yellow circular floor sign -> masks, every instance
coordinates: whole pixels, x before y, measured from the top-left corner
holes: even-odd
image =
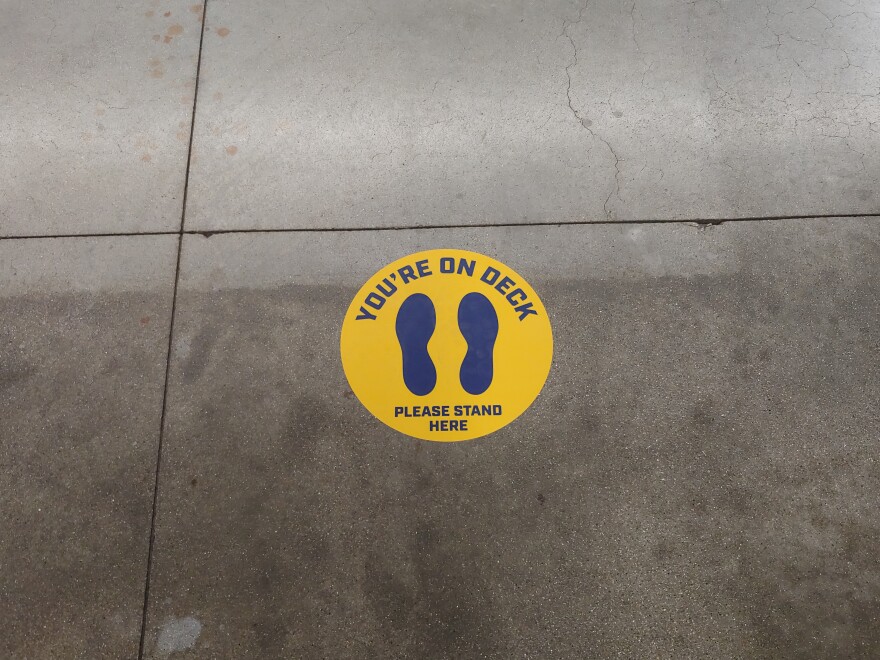
[[[458,441],[476,438],[496,431],[514,420],[532,404],[544,385],[552,360],[552,331],[545,308],[533,288],[511,268],[484,255],[461,250],[439,249],[412,254],[384,267],[363,286],[353,300],[343,322],[341,338],[342,364],[353,393],[373,415],[392,428],[411,436],[432,441]]]

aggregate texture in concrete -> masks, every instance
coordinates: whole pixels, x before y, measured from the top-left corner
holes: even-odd
[[[0,179],[0,236],[20,236],[173,231],[179,227],[192,115],[202,7],[183,0],[120,2],[112,0],[0,0]]]
[[[657,219],[706,219],[880,212],[880,7],[870,0],[619,1],[611,0],[400,2],[396,0],[320,3],[212,0],[208,7],[187,224],[188,229],[396,227]]]
[[[171,367],[147,633],[147,657],[163,657],[179,638],[183,657],[426,658],[483,657],[869,658],[880,648],[880,533],[878,452],[880,448],[880,308],[880,243],[876,224],[860,218],[711,225],[635,225],[186,236],[183,249]],[[384,264],[413,251],[449,246],[491,254],[523,275],[540,293],[554,326],[555,360],[546,388],[527,414],[490,437],[450,445],[416,440],[395,433],[370,416],[349,390],[339,362],[339,327],[346,307],[362,282]]]
[[[0,240],[0,622],[0,658],[131,658],[137,655],[142,613],[177,241],[175,236],[149,237]]]

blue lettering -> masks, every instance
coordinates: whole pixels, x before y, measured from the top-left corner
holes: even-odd
[[[417,277],[412,266],[406,265],[397,270],[402,279],[402,284],[407,284],[411,280],[417,279]]]
[[[463,273],[473,277],[476,263],[475,260],[466,261],[465,259],[460,259],[458,269],[458,275]]]
[[[385,299],[378,294],[372,291],[365,299],[365,303],[370,306],[377,310],[381,309],[385,302]]]
[[[388,278],[384,278],[382,283],[377,284],[377,290],[386,297],[390,297],[393,293],[397,291],[397,287]],[[386,286],[387,287],[383,287],[383,282]]]
[[[532,307],[532,303],[530,302],[519,306],[515,308],[515,312],[519,313],[519,320],[521,321],[529,315],[538,315],[536,311]]]
[[[506,295],[506,290],[516,283],[510,278],[505,275],[501,280],[495,287],[502,295]]]
[[[522,289],[518,288],[507,294],[506,298],[510,303],[510,304],[515,306],[520,303],[524,302],[527,298],[527,295]]]
[[[487,267],[486,271],[484,273],[481,277],[481,281],[488,283],[486,284],[494,285],[500,275],[499,271],[491,267]]]

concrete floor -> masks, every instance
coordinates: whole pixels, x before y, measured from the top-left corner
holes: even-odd
[[[880,658],[880,191],[880,6],[867,0],[646,2],[314,3],[148,0],[133,3],[0,0],[0,415],[0,658]],[[543,393],[522,417],[490,436],[464,443],[434,444],[400,435],[371,416],[349,390],[339,358],[339,327],[355,292],[380,267],[413,251],[445,247],[479,251],[512,266],[538,290],[554,326],[554,363]]]

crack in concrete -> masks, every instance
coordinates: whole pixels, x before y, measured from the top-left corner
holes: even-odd
[[[562,30],[559,36],[567,39],[571,46],[574,60],[565,67],[565,71],[567,79],[566,93],[567,103],[572,114],[581,126],[595,139],[600,141],[606,146],[614,160],[615,175],[614,186],[606,198],[603,207],[606,217],[611,218],[612,214],[608,207],[611,197],[617,195],[619,199],[620,183],[620,163],[621,159],[607,139],[598,134],[591,129],[589,119],[582,117],[580,113],[573,105],[571,94],[572,79],[571,74],[571,69],[578,65],[578,47],[568,31],[571,26],[580,23],[583,19],[583,15],[591,0],[586,0],[578,12],[577,20],[573,21],[564,20]]]

